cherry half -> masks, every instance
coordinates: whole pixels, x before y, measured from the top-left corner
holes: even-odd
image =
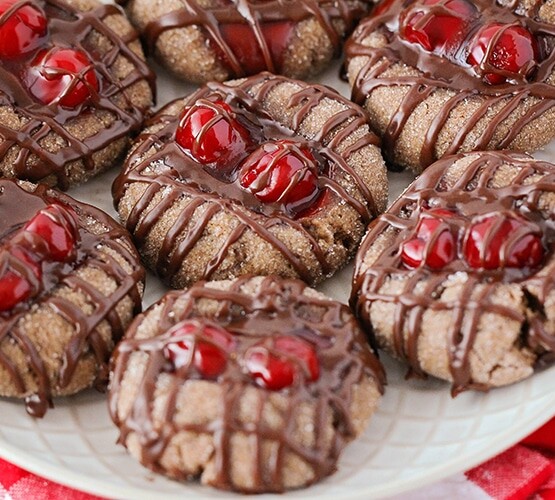
[[[77,49],[63,48],[51,48],[53,49],[40,51],[33,61],[24,78],[26,84],[31,94],[43,104],[50,104],[55,103],[67,108],[74,108],[87,103],[99,91],[99,81],[93,63],[85,53]]]
[[[477,68],[479,72],[487,83],[494,85],[504,83],[509,78],[521,77],[526,79],[537,64],[539,56],[539,49],[537,40],[526,28],[516,25],[506,25],[494,23],[486,26],[479,31],[472,41],[469,54],[467,59],[468,63]]]
[[[27,4],[18,0],[0,0],[0,58],[5,59],[14,59],[22,56],[37,48],[47,33],[47,21],[43,12],[38,6]]]
[[[246,75],[253,75],[268,68],[258,40],[252,28],[249,24],[237,24],[221,24],[220,28],[221,34],[225,42],[238,61]],[[261,32],[277,71],[281,68],[283,56],[289,44],[289,41],[295,25],[294,23],[280,21],[278,22],[270,22],[261,24]],[[221,60],[226,61],[225,54],[216,43],[212,42],[213,46]]]
[[[185,321],[172,330],[170,336],[180,338],[170,342],[165,346],[163,351],[165,358],[171,362],[174,369],[179,369],[192,363],[200,375],[209,379],[214,379],[224,371],[227,364],[228,354],[235,346],[235,339],[226,329],[212,325],[206,325],[191,321]]]
[[[289,212],[296,214],[307,208],[317,197],[320,191],[318,180],[318,169],[316,161],[310,150],[292,141],[286,140],[279,140],[272,143],[265,143],[250,155],[244,163],[241,169],[239,181],[242,188],[250,192],[260,201],[266,203],[281,203]]]
[[[196,160],[202,164],[215,164],[218,168],[232,168],[238,160],[244,153],[251,140],[248,132],[237,120],[233,111],[229,105],[220,99],[214,102],[201,101],[193,106],[185,109],[182,114],[176,133],[176,141],[183,148]]]
[[[57,204],[51,204],[37,213],[24,227],[25,231],[38,235],[46,245],[47,253],[47,257],[52,260],[61,262],[66,261],[74,254],[78,233],[77,223],[75,217],[70,209]]]
[[[454,52],[465,36],[470,23],[477,14],[476,8],[466,0],[425,0],[413,4],[400,15],[400,36],[408,42],[418,44],[427,51],[442,54]]]
[[[417,225],[415,233],[412,238],[404,242],[401,246],[401,259],[405,266],[412,269],[425,265],[430,268],[436,270],[444,267],[455,259],[457,252],[457,245],[456,238],[451,231],[449,227],[444,221],[455,216],[455,213],[446,209],[437,208],[423,211],[420,215],[420,219]]]
[[[313,382],[319,378],[320,371],[319,362],[314,347],[306,341],[300,338],[288,335],[284,335],[273,339],[270,344],[262,342],[249,348],[245,354],[245,365],[248,372],[258,385],[273,390],[277,391],[290,386],[294,383],[296,376],[303,374],[305,380]]]
[[[509,216],[501,214],[494,214],[474,221],[467,232],[464,248],[464,256],[470,267],[490,270],[507,267],[520,268],[528,267],[533,268],[540,264],[544,256],[544,250],[541,239],[541,232],[536,226],[519,216]]]
[[[17,246],[11,248],[6,248],[2,252],[9,252],[12,256],[6,260],[0,272],[0,311],[2,312],[10,310],[18,304],[28,299],[37,293],[39,289],[38,282],[41,278],[42,270],[39,263],[34,260],[28,252]],[[32,283],[21,273],[22,269],[31,269],[35,279]],[[13,265],[14,259],[17,263],[16,267]]]

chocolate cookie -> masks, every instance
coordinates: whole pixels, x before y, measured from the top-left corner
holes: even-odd
[[[543,146],[555,137],[555,92],[554,83],[555,1],[535,2],[515,2],[488,0],[385,0],[362,22],[346,45],[348,78],[353,88],[353,99],[367,109],[372,127],[383,139],[384,155],[392,164],[413,169],[418,172],[445,155],[476,150],[507,149],[530,152]]]
[[[387,178],[377,139],[369,130],[362,110],[327,87],[311,85],[266,73],[248,79],[224,83],[211,83],[187,98],[174,101],[156,115],[142,134],[127,160],[123,172],[115,181],[113,191],[117,210],[131,232],[146,264],[173,287],[185,287],[201,279],[225,279],[247,274],[299,277],[312,284],[332,274],[352,256],[369,221],[386,207]]]
[[[54,397],[72,394],[92,385],[100,389],[106,385],[108,374],[108,363],[114,344],[121,336],[134,314],[140,312],[144,273],[128,235],[115,221],[99,210],[46,187],[3,179],[0,185],[0,395],[25,399],[27,410],[32,416],[43,416]]]
[[[532,374],[534,364],[540,360],[552,360],[555,349],[555,166],[517,153],[487,152],[461,155],[441,160],[426,170],[373,226],[365,238],[358,254],[353,286],[352,305],[368,330],[380,346],[409,364],[411,373],[421,375],[427,373],[453,382],[453,394],[466,389],[482,390],[515,382]]]
[[[177,75],[193,82],[202,83],[252,75],[264,70],[297,78],[315,74],[325,68],[333,57],[340,53],[343,39],[354,27],[354,23],[368,11],[368,2],[361,0],[263,0],[164,0],[155,2],[151,0],[131,0],[127,9],[132,21],[144,36],[152,53],[167,67]]]
[[[137,35],[119,8],[113,5],[103,5],[95,0],[36,0],[31,3],[20,0],[0,0],[0,175],[56,185],[63,189],[80,182],[113,165],[129,146],[129,135],[139,129],[153,98],[153,75],[147,67]]]
[[[339,454],[344,446],[363,431],[380,398],[384,379],[382,367],[371,351],[358,324],[347,307],[307,287],[303,282],[272,277],[244,277],[233,281],[200,282],[186,291],[172,291],[135,320],[116,349],[110,386],[110,413],[121,431],[120,441],[143,465],[177,479],[200,478],[201,482],[218,488],[251,493],[281,491],[311,484],[334,472]]]

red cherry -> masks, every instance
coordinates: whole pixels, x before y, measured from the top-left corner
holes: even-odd
[[[281,203],[290,211],[297,213],[307,208],[317,197],[320,191],[318,183],[317,167],[316,162],[311,152],[292,141],[280,140],[273,143],[265,143],[259,148],[246,160],[241,169],[240,178],[240,186],[252,193],[256,198],[265,203]]]
[[[229,105],[223,101],[219,100],[214,102],[205,101],[185,109],[182,114],[176,133],[176,140],[179,145],[190,153],[192,157],[202,164],[214,163],[221,168],[233,167],[250,143],[250,137],[248,132],[237,120],[233,111]]]
[[[495,269],[509,267],[521,268],[526,267],[536,267],[542,262],[544,251],[539,230],[532,224],[520,217],[495,214],[478,220],[472,224],[468,231],[464,249],[464,255],[467,262],[472,268]]]
[[[222,36],[232,53],[234,54],[246,75],[251,75],[269,69],[266,64],[262,51],[260,49],[260,44],[251,26],[247,24],[222,24],[220,28]],[[262,35],[269,49],[273,62],[278,70],[281,68],[283,56],[288,46],[295,24],[291,22],[280,22],[263,23],[261,26]],[[225,61],[225,55],[217,45],[212,42],[212,45],[221,59]]]
[[[24,230],[39,235],[46,244],[48,253],[48,257],[55,261],[65,261],[73,255],[78,235],[78,230],[76,221],[69,209],[56,204],[53,204],[41,210],[25,225]]]
[[[424,0],[413,5],[400,16],[400,36],[409,42],[418,44],[428,51],[443,54],[455,50],[464,37],[471,21],[476,14],[475,6],[465,0]]]
[[[43,49],[34,60],[24,79],[31,94],[41,102],[45,104],[50,104],[56,102],[60,105],[67,108],[74,108],[87,103],[99,91],[99,83],[94,66],[87,54],[77,49],[53,48],[47,51]]]
[[[419,267],[424,264],[432,269],[441,269],[454,260],[456,253],[456,239],[444,221],[454,216],[454,212],[444,209],[433,209],[422,212],[415,234],[411,239],[404,242],[401,247],[401,261],[409,268],[414,268]]]
[[[179,340],[168,343],[164,348],[164,356],[172,363],[173,367],[177,369],[190,364],[192,359],[195,369],[205,378],[215,378],[226,369],[228,354],[235,346],[235,340],[231,334],[224,329],[211,325],[200,325],[194,322],[184,322],[171,332],[171,337],[184,337]]]
[[[275,338],[271,347],[261,343],[248,349],[245,355],[246,367],[252,378],[261,386],[273,390],[280,390],[293,384],[296,375],[303,373],[306,380],[313,381],[319,379],[319,363],[314,347],[307,342],[297,337],[287,336]]]
[[[20,261],[20,266],[31,269],[37,281],[32,284],[23,276],[18,273],[17,270],[9,266],[5,267],[0,277],[0,311],[6,311],[10,310],[18,304],[28,299],[38,292],[39,285],[38,280],[40,280],[42,273],[40,265],[32,259],[28,253],[19,247],[3,250],[11,253],[12,257]]]
[[[527,29],[521,26],[496,24],[491,24],[481,29],[473,40],[468,57],[468,63],[486,71],[482,76],[487,83],[494,85],[503,83],[509,78],[520,75],[524,77],[528,76],[537,63],[539,51],[537,40]]]
[[[43,12],[38,6],[32,5],[27,5],[17,0],[0,0],[0,58],[7,59],[12,59],[17,58],[37,48],[47,33],[47,21]],[[12,10],[17,3],[21,3],[21,6]]]

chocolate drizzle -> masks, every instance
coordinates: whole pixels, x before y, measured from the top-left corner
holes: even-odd
[[[521,323],[528,333],[521,339],[538,354],[555,352],[555,336],[541,305],[555,292],[555,274],[553,267],[555,244],[555,221],[552,211],[540,207],[540,198],[555,195],[555,165],[534,160],[527,156],[502,152],[486,152],[467,156],[471,160],[460,177],[453,182],[449,167],[464,155],[441,160],[424,172],[392,206],[387,213],[377,219],[360,247],[353,282],[351,304],[369,331],[373,331],[371,315],[372,304],[377,302],[394,304],[393,345],[386,346],[398,357],[407,361],[413,375],[424,376],[418,357],[418,347],[421,335],[426,327],[423,318],[425,311],[451,311],[452,317],[446,332],[436,332],[448,338],[447,347],[454,394],[467,389],[486,390],[487,386],[473,382],[469,360],[479,329],[480,318],[487,314],[494,314]],[[424,266],[411,270],[404,267],[401,261],[401,245],[414,234],[421,212],[430,207],[451,209],[461,217],[448,221],[462,235],[470,219],[481,214],[504,214],[517,213],[531,221],[541,229],[546,256],[540,269],[521,269],[507,268],[488,271],[469,268],[461,256],[440,270],[432,270]],[[516,309],[491,301],[495,291],[506,283],[517,284],[528,299],[530,311],[525,314]],[[394,231],[394,237],[370,264],[364,263],[365,257],[385,231]],[[518,170],[508,185],[493,187],[491,181],[504,164]],[[462,279],[462,288],[455,298],[447,300],[441,298],[442,291],[449,279],[457,276]],[[384,292],[383,287],[392,280],[402,283],[402,289],[394,292]],[[490,241],[495,228],[491,228],[483,240]]]
[[[127,297],[132,300],[135,314],[141,311],[141,293],[139,285],[144,279],[144,273],[127,233],[108,216],[97,209],[77,202],[40,184],[33,192],[28,192],[11,180],[0,180],[0,238],[5,242],[41,209],[52,203],[61,203],[72,208],[80,221],[96,220],[106,229],[100,235],[88,231],[85,221],[79,224],[79,234],[75,259],[65,263],[43,262],[42,280],[39,284],[40,293],[32,299],[0,314],[0,340],[4,346],[6,342],[15,342],[24,353],[38,389],[32,395],[24,380],[24,375],[14,362],[4,350],[0,350],[0,365],[10,377],[10,382],[18,393],[25,396],[28,414],[41,418],[52,403],[52,395],[68,386],[71,382],[79,361],[87,353],[93,353],[97,364],[97,373],[94,385],[100,389],[106,386],[111,348],[96,329],[103,322],[108,322],[113,340],[118,340],[126,327],[115,308],[120,301]],[[23,321],[31,319],[35,306],[48,307],[75,328],[72,337],[60,355],[62,359],[59,376],[53,380],[47,368],[39,347],[25,333]],[[78,275],[76,271],[83,268],[98,269],[115,281],[116,287],[112,293],[105,295],[91,282]],[[92,312],[86,312],[64,295],[51,293],[58,287],[65,287],[69,290],[85,294]],[[21,276],[31,282],[38,280],[30,267],[19,266],[16,270]],[[0,247],[0,270],[10,263],[8,249]],[[109,253],[114,252],[124,260],[130,269],[126,268]],[[44,325],[44,336],[57,335],[55,331],[48,331],[48,325]]]
[[[219,178],[217,174],[193,160],[175,141],[175,133],[180,117],[167,115],[163,110],[150,122],[150,126],[161,127],[157,133],[143,134],[137,147],[127,162],[125,170],[114,182],[113,192],[116,208],[122,199],[129,185],[136,182],[149,184],[147,188],[131,210],[126,223],[139,248],[143,248],[147,237],[158,220],[176,201],[185,195],[192,199],[165,235],[158,256],[156,271],[161,277],[170,278],[178,271],[184,259],[201,237],[210,221],[220,212],[231,213],[239,223],[222,242],[218,252],[202,272],[202,279],[209,279],[228,255],[232,246],[249,229],[281,253],[299,277],[309,282],[315,281],[313,274],[302,260],[272,229],[278,226],[288,226],[299,232],[309,243],[324,275],[330,274],[335,270],[329,265],[326,250],[309,229],[310,216],[296,220],[286,215],[278,205],[261,203],[255,196],[239,187],[238,182]],[[367,223],[379,213],[370,191],[348,160],[351,155],[371,144],[377,144],[377,137],[369,131],[339,154],[337,149],[350,135],[367,124],[362,110],[329,89],[321,86],[306,86],[293,93],[286,104],[287,109],[299,106],[292,118],[292,131],[277,123],[263,108],[261,104],[274,89],[290,80],[265,73],[248,79],[237,85],[211,83],[188,97],[184,105],[191,105],[200,100],[207,101],[224,100],[230,105],[243,125],[250,128],[259,141],[289,138],[300,140],[317,153],[325,166],[319,173],[319,186],[324,192],[320,200],[324,211],[326,203],[345,203],[358,213],[363,222]],[[313,140],[305,140],[298,131],[305,117],[326,98],[342,103],[348,108],[329,118]],[[350,177],[358,192],[346,189],[338,179],[345,176]],[[204,208],[196,223],[190,224],[193,215],[200,208]],[[164,196],[157,204],[152,204],[156,195],[163,191]]]
[[[91,94],[91,101],[72,110],[55,104],[45,105],[35,101],[22,82],[20,74],[29,64],[36,51],[24,59],[16,62],[0,61],[0,105],[12,108],[27,121],[18,131],[7,124],[0,124],[0,159],[8,154],[13,145],[21,148],[13,163],[14,176],[21,179],[40,181],[54,174],[58,186],[65,190],[69,185],[67,167],[71,162],[82,160],[87,171],[96,169],[94,155],[119,139],[140,128],[147,108],[137,106],[128,94],[128,90],[141,81],[147,80],[154,94],[154,76],[141,57],[127,46],[138,38],[134,30],[123,38],[107,26],[104,21],[108,16],[123,15],[121,9],[113,5],[100,5],[91,11],[81,12],[60,0],[38,0],[31,5],[41,8],[45,13],[48,20],[48,42],[54,46],[79,48],[89,56],[100,79],[100,90]],[[71,134],[67,127],[75,119],[91,113],[106,114],[114,118],[110,124],[89,137],[81,140]],[[112,66],[120,55],[135,67],[124,79],[115,78]],[[88,39],[92,33],[99,33],[110,41],[112,48],[101,54]],[[59,151],[53,152],[44,147],[43,141],[52,132],[66,143]],[[0,23],[13,10],[9,9],[0,18]],[[16,5],[20,6],[31,2],[20,0]],[[39,157],[37,162],[33,156]]]
[[[238,433],[246,435],[257,443],[255,447],[259,456],[254,460],[253,483],[247,492],[283,491],[286,484],[284,477],[284,453],[293,452],[309,464],[315,474],[312,483],[333,472],[340,451],[355,434],[350,414],[354,386],[366,379],[372,379],[381,392],[385,380],[383,368],[368,346],[361,330],[348,308],[337,301],[306,295],[307,285],[297,280],[284,280],[274,277],[261,278],[255,292],[243,291],[243,287],[252,285],[252,278],[244,277],[234,281],[227,289],[214,288],[204,283],[197,283],[187,291],[169,292],[155,307],[161,308],[160,320],[153,324],[155,330],[150,338],[136,338],[137,331],[148,316],[148,311],[137,318],[116,350],[110,389],[110,413],[121,431],[119,442],[125,444],[130,433],[137,433],[142,449],[142,463],[155,471],[165,471],[160,461],[172,437],[181,432],[212,435],[216,473],[211,485],[224,489],[241,489],[232,479],[232,437]],[[201,424],[185,424],[176,422],[178,394],[187,380],[200,377],[190,368],[172,372],[163,421],[160,425],[153,413],[157,383],[167,364],[162,350],[173,338],[166,333],[175,325],[187,319],[214,322],[233,334],[237,342],[235,354],[229,358],[226,369],[215,382],[222,387],[221,410],[218,420]],[[247,388],[257,387],[242,367],[242,357],[249,346],[275,335],[289,334],[301,337],[315,347],[320,366],[320,378],[314,382],[306,382],[305,377],[298,377],[292,386],[279,392],[288,402],[281,412],[285,426],[273,430],[261,421],[265,406],[276,392],[257,388],[261,400],[254,410],[260,421],[248,423],[240,419],[238,409]],[[148,359],[140,379],[133,382],[139,389],[126,416],[118,413],[121,385],[131,361],[137,353],[148,354]],[[307,403],[314,405],[315,442],[303,448],[295,437],[295,422],[302,405]],[[330,410],[334,416],[335,435],[329,445],[325,433],[326,416]],[[198,310],[205,301],[217,301],[217,310],[206,315]],[[269,460],[264,460],[262,453],[269,441],[278,442]]]
[[[542,48],[542,58],[529,81],[519,76],[514,82],[497,85],[487,85],[465,60],[466,54],[464,50],[458,53],[459,60],[451,60],[424,50],[416,44],[403,41],[399,35],[399,16],[408,3],[404,0],[391,0],[382,11],[363,20],[345,46],[347,68],[352,59],[358,57],[366,58],[360,70],[356,75],[351,75],[353,101],[363,105],[375,89],[382,87],[410,87],[390,119],[382,135],[384,152],[392,159],[396,143],[411,114],[438,89],[445,89],[451,92],[450,97],[444,102],[425,132],[419,159],[420,168],[425,168],[436,160],[438,140],[448,116],[464,101],[477,96],[481,98],[480,104],[466,122],[456,124],[460,127],[443,154],[446,156],[460,151],[470,133],[481,120],[488,119],[483,132],[473,140],[470,149],[475,150],[510,148],[512,143],[527,125],[555,106],[555,87],[548,82],[555,65],[555,53],[552,49],[555,25],[537,20],[542,2],[537,2],[520,16],[513,14],[508,8],[497,5],[495,0],[470,0],[478,10],[477,18],[481,24],[500,23],[524,26],[538,39]],[[491,142],[504,121],[523,104],[532,100],[531,104],[507,130],[505,134],[491,146]],[[390,76],[385,73],[399,63],[408,65],[420,71],[418,75]],[[387,42],[382,48],[369,47],[365,41],[372,33],[384,36]],[[425,8],[431,12],[443,8],[440,2]],[[492,108],[499,106],[499,111],[492,117],[488,116]],[[475,34],[475,29],[470,31],[465,43]],[[487,65],[479,71],[487,73]]]
[[[231,71],[230,77],[246,76],[245,70],[231,48],[227,43],[221,31],[221,25],[234,24],[248,25],[252,30],[265,64],[265,69],[273,73],[279,73],[281,64],[273,58],[269,45],[262,31],[262,26],[266,23],[273,23],[281,21],[297,23],[312,18],[316,19],[327,35],[336,53],[340,52],[342,37],[336,22],[341,20],[343,24],[342,30],[349,32],[354,26],[354,22],[366,12],[363,3],[346,0],[331,1],[327,0],[244,0],[218,1],[214,7],[202,7],[194,0],[182,0],[183,8],[170,12],[151,22],[145,27],[145,35],[151,52],[153,52],[160,35],[167,30],[196,26],[201,27],[222,53]]]

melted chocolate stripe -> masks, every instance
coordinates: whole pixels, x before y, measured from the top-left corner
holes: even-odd
[[[47,0],[32,4],[36,7],[44,7],[49,23],[49,40],[53,46],[76,47],[88,54],[101,78],[101,91],[91,93],[91,102],[86,104],[98,111],[107,111],[117,118],[110,126],[81,142],[66,129],[66,124],[86,110],[84,105],[74,109],[66,109],[56,104],[42,105],[33,100],[24,85],[9,66],[0,66],[0,101],[13,108],[28,121],[19,131],[0,123],[0,157],[5,156],[11,147],[17,145],[22,148],[13,166],[16,177],[37,181],[54,174],[60,187],[67,188],[69,181],[65,170],[67,163],[82,159],[86,169],[94,169],[93,153],[102,150],[114,141],[140,128],[145,109],[138,109],[127,94],[128,89],[142,80],[148,80],[153,91],[154,76],[141,58],[126,45],[138,39],[135,32],[123,38],[111,30],[104,22],[105,17],[122,14],[120,9],[112,5],[103,5],[91,11],[81,12],[59,0]],[[102,61],[92,56],[85,43],[86,38],[95,31],[108,39],[114,48],[103,56]],[[117,55],[125,57],[135,68],[121,81],[116,80],[110,71]],[[51,132],[60,137],[67,144],[56,153],[48,151],[39,142]],[[40,161],[37,165],[27,165],[31,154],[37,156]],[[121,97],[125,105],[116,105],[112,99]],[[27,2],[23,0],[15,4],[13,8],[18,8]]]
[[[486,148],[501,125],[525,98],[534,97],[541,99],[510,127],[498,145],[498,149],[508,148],[524,128],[555,105],[555,88],[547,82],[555,66],[555,51],[551,50],[539,64],[531,81],[527,81],[522,77],[520,82],[497,85],[488,85],[465,63],[457,64],[444,58],[420,49],[417,45],[403,41],[399,36],[398,30],[399,16],[405,5],[404,0],[395,0],[382,13],[367,18],[359,26],[345,47],[347,62],[356,57],[366,58],[358,74],[354,75],[353,100],[363,105],[371,93],[378,87],[411,86],[397,112],[393,114],[382,138],[387,152],[391,157],[396,142],[406,122],[424,98],[419,89],[426,88],[426,97],[437,89],[445,89],[455,93],[443,104],[427,130],[420,154],[421,165],[425,167],[435,161],[439,135],[448,116],[462,101],[480,96],[484,101],[467,122],[459,125],[460,129],[447,148],[445,155],[457,153],[468,135],[496,103],[507,100],[505,107],[491,119],[472,148],[478,150]],[[555,26],[527,17],[517,17],[506,8],[498,6],[494,0],[471,0],[480,10],[480,23],[499,22],[524,26],[537,36],[555,37]],[[404,63],[417,69],[422,73],[418,76],[385,76],[385,72],[397,63]],[[378,33],[388,38],[387,46],[379,48],[368,47],[364,41],[373,33]],[[430,12],[441,9],[443,5],[425,6]],[[536,8],[527,15],[537,16]],[[487,63],[482,70],[486,74],[489,69]]]
[[[205,31],[222,52],[226,61],[235,77],[245,76],[245,73],[236,55],[226,42],[221,30],[221,25],[234,24],[248,25],[255,36],[258,48],[263,57],[267,70],[273,73],[279,72],[279,61],[274,61],[270,49],[262,31],[262,24],[283,21],[297,23],[312,18],[316,19],[327,35],[336,53],[340,50],[341,37],[334,25],[334,21],[341,20],[347,32],[352,29],[354,21],[363,15],[366,9],[346,0],[273,0],[262,2],[243,0],[235,0],[226,6],[202,7],[194,0],[182,0],[183,8],[163,15],[148,24],[144,31],[151,54],[153,52],[161,34],[169,30],[196,26]]]
[[[97,384],[103,379],[106,383],[107,367],[112,347],[107,345],[95,331],[98,325],[105,320],[110,324],[112,338],[117,339],[123,332],[123,324],[114,307],[125,297],[132,299],[136,313],[141,309],[141,294],[137,284],[144,279],[144,272],[140,266],[126,234],[111,218],[94,208],[78,204],[68,197],[50,190],[44,185],[37,186],[33,193],[25,191],[12,181],[0,180],[0,207],[8,224],[16,224],[16,230],[39,210],[52,203],[60,203],[70,206],[82,221],[93,217],[106,229],[100,236],[90,233],[84,224],[78,227],[79,234],[75,261],[61,264],[43,264],[43,279],[38,281],[39,294],[25,304],[20,304],[11,311],[0,314],[0,339],[5,341],[9,338],[16,339],[28,359],[39,390],[26,398],[28,412],[36,416],[42,416],[51,403],[53,386],[41,355],[19,325],[33,305],[46,306],[66,320],[71,325],[75,325],[75,330],[62,355],[63,362],[54,388],[63,389],[69,385],[81,358],[89,352],[93,352],[98,365]],[[97,288],[76,274],[79,268],[97,268],[117,284],[114,292],[106,296],[99,292]],[[84,293],[93,311],[88,315],[69,299],[59,295],[55,297],[52,292],[61,287],[67,287],[69,291]],[[9,373],[14,384],[21,394],[27,392],[22,375],[6,356],[0,354],[0,365]],[[105,250],[99,249],[99,245],[112,250],[127,262],[129,271]],[[12,268],[30,281],[37,279],[29,268]],[[0,263],[4,260],[8,250],[0,247]],[[18,236],[18,232],[10,232],[7,238],[12,234]]]
[[[384,379],[382,367],[368,348],[362,333],[347,307],[337,302],[303,295],[306,284],[292,280],[280,280],[274,277],[264,277],[254,297],[242,293],[242,288],[252,278],[244,277],[236,280],[228,290],[210,288],[202,281],[186,291],[168,293],[157,305],[162,311],[152,338],[142,339],[133,336],[146,315],[140,316],[134,323],[125,340],[120,343],[116,351],[110,398],[111,416],[121,429],[120,442],[125,444],[130,433],[136,432],[141,443],[143,463],[154,470],[163,470],[160,461],[172,437],[179,432],[209,434],[213,437],[216,486],[226,489],[236,489],[231,476],[231,438],[236,433],[244,434],[254,446],[255,463],[253,491],[280,491],[285,483],[283,476],[286,453],[294,452],[312,467],[316,481],[332,472],[341,450],[354,434],[354,426],[350,419],[352,388],[365,377],[373,378],[381,390]],[[175,420],[177,395],[185,381],[197,378],[188,367],[171,372],[163,426],[155,422],[153,411],[153,398],[159,376],[164,372],[163,348],[170,339],[166,332],[183,320],[196,320],[216,323],[233,333],[239,345],[238,356],[256,342],[266,340],[274,333],[306,335],[316,347],[322,370],[319,380],[308,384],[296,383],[284,393],[288,403],[282,414],[283,427],[275,429],[262,424],[264,410],[274,392],[256,388],[257,402],[253,410],[259,417],[255,422],[241,423],[237,417],[245,390],[253,388],[253,383],[243,372],[237,357],[230,358],[226,370],[220,377],[222,413],[218,421],[205,424],[177,424]],[[137,352],[148,353],[145,369],[140,376],[137,395],[129,412],[120,419],[118,415],[118,392],[132,356]],[[314,400],[315,443],[311,446],[302,446],[295,437],[295,422],[303,405]],[[204,318],[196,313],[198,301],[213,300],[218,307],[212,317]],[[328,416],[336,420],[335,435],[329,447],[325,431]],[[270,442],[274,443],[268,463],[263,461],[262,450]],[[304,312],[306,306],[314,311],[308,318]],[[174,307],[179,299],[179,308]]]
[[[233,229],[216,256],[204,269],[202,279],[206,279],[220,267],[234,244],[248,228],[280,252],[299,276],[310,281],[311,272],[296,254],[271,232],[271,228],[277,225],[284,225],[294,228],[310,246],[324,275],[332,271],[323,248],[303,223],[286,216],[272,204],[264,205],[248,192],[220,179],[194,161],[175,142],[175,133],[180,118],[168,115],[163,111],[148,124],[160,127],[155,134],[143,135],[128,163],[126,170],[114,183],[113,191],[116,208],[130,183],[136,182],[149,184],[131,210],[126,223],[128,229],[133,232],[139,247],[143,246],[157,221],[183,194],[192,199],[164,235],[155,270],[162,276],[174,276],[179,270],[183,260],[200,239],[211,220],[220,211],[232,214],[239,220],[240,226]],[[363,110],[352,108],[348,101],[331,90],[321,86],[303,88],[293,93],[287,102],[289,107],[298,106],[292,119],[293,131],[276,124],[262,107],[261,102],[277,87],[290,81],[285,78],[263,74],[233,86],[213,82],[187,98],[187,105],[200,101],[210,106],[215,99],[222,99],[230,104],[239,118],[246,116],[260,124],[271,139],[298,134],[307,113],[327,99],[336,101],[350,108],[331,117],[323,126],[316,141],[306,141],[315,150],[320,150],[321,161],[327,161],[327,170],[319,173],[319,183],[359,213],[363,222],[369,222],[378,211],[371,192],[357,172],[346,162],[350,155],[371,144],[376,144],[375,136],[368,132],[340,153],[336,151],[350,135],[367,124]],[[339,181],[344,176],[353,180],[357,193],[350,193]],[[153,201],[163,188],[170,186],[171,193],[154,206]],[[218,207],[205,209],[193,225],[193,217],[207,204]],[[157,165],[160,172],[155,178],[150,170],[150,165]],[[212,193],[227,193],[228,199]],[[328,144],[323,147],[317,142],[327,140]]]
[[[439,271],[432,271],[423,266],[412,270],[405,269],[400,262],[400,247],[415,231],[421,211],[430,207],[449,208],[467,219],[483,214],[509,214],[516,211],[531,221],[509,236],[506,247],[505,254],[516,244],[520,236],[531,233],[537,225],[544,236],[544,249],[547,254],[546,261],[551,261],[555,247],[555,223],[551,214],[540,208],[541,196],[555,192],[555,167],[550,164],[533,160],[523,155],[487,152],[475,156],[460,176],[449,188],[445,188],[445,175],[452,163],[465,155],[439,161],[416,180],[385,214],[376,220],[360,248],[355,269],[351,302],[358,315],[371,331],[371,305],[376,302],[394,304],[393,333],[393,351],[395,355],[408,361],[412,373],[423,375],[418,356],[418,347],[423,328],[423,313],[428,310],[452,312],[448,338],[448,353],[454,394],[469,388],[485,389],[484,385],[472,381],[469,357],[474,345],[480,322],[485,314],[494,314],[519,323],[527,323],[531,329],[527,339],[521,339],[539,353],[543,350],[554,351],[553,333],[547,334],[545,319],[539,313],[530,319],[518,310],[493,302],[491,298],[501,282],[518,283],[523,291],[527,291],[543,304],[555,288],[555,272],[539,269],[534,273],[507,268],[488,272],[469,268],[460,258]],[[491,183],[498,169],[505,163],[517,167],[519,172],[511,179],[511,184],[503,187],[492,187]],[[367,268],[364,258],[378,238],[385,233],[392,234],[392,240]],[[440,300],[444,284],[458,272],[463,278],[457,296],[449,300]],[[394,292],[381,291],[394,276],[403,280],[402,290]],[[491,227],[485,237],[485,247],[489,246],[496,229]]]

